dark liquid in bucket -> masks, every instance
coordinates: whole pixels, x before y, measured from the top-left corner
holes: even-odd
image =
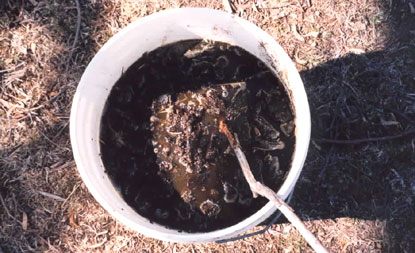
[[[101,122],[101,146],[102,158],[107,172],[126,201],[131,206],[141,215],[168,227],[189,232],[211,231],[234,225],[258,211],[267,201],[260,197],[254,200],[238,164],[225,136],[218,131],[218,120],[223,119],[238,137],[256,178],[277,191],[281,185],[290,167],[295,140],[293,111],[288,95],[279,81],[263,63],[241,48],[222,43],[191,40],[167,45],[145,54],[124,72],[111,91]]]

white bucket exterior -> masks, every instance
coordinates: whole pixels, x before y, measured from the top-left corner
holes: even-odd
[[[106,100],[114,84],[118,80],[122,73],[144,53],[166,44],[182,40],[197,39],[206,39],[225,42],[234,45],[240,46],[263,61],[281,79],[289,93],[294,105],[296,130],[296,140],[292,166],[285,181],[277,193],[280,198],[285,199],[292,192],[303,167],[308,148],[310,136],[310,116],[308,102],[301,78],[292,61],[277,42],[268,34],[253,24],[245,20],[221,11],[197,8],[186,8],[163,11],[143,18],[129,25],[114,36],[102,47],[89,64],[84,73],[77,88],[73,101],[70,120],[70,135],[74,156],[78,170],[86,186],[97,201],[114,217],[132,229],[147,236],[167,241],[184,242],[188,243],[216,241],[230,238],[246,231],[263,221],[277,210],[270,202],[253,215],[233,226],[211,232],[199,233],[191,233],[179,232],[154,223],[136,213],[123,199],[114,187],[104,170],[104,166],[100,156],[100,146],[99,142],[100,128],[100,122]]]

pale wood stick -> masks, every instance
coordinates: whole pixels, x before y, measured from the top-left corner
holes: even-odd
[[[233,13],[233,10],[230,0],[223,0],[223,4],[225,11],[226,11],[231,14]]]
[[[319,253],[328,252],[327,250],[315,236],[308,230],[304,224],[294,212],[292,208],[281,199],[277,195],[273,190],[259,182],[255,180],[255,178],[251,171],[247,160],[245,155],[242,151],[238,140],[236,134],[235,136],[231,133],[227,127],[226,123],[220,120],[219,125],[220,131],[226,135],[230,144],[233,149],[242,169],[244,175],[249,185],[255,199],[259,195],[260,195],[266,198],[275,204],[275,205],[281,212],[296,228],[308,243],[315,251]]]

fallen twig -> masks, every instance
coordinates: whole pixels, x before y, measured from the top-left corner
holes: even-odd
[[[44,239],[43,237],[39,236],[39,237],[44,243],[48,245],[50,249],[52,249],[56,252],[60,252],[62,251],[58,251],[50,242],[49,237],[48,240]]]
[[[230,0],[222,0],[224,8],[228,13],[232,14],[234,12],[231,4]]]
[[[94,248],[98,248],[105,244],[107,241],[108,240],[107,237],[103,237],[105,238],[100,242],[96,244],[89,246],[87,246],[87,248],[94,249]]]
[[[291,30],[293,34],[296,39],[302,42],[305,42],[305,40],[303,36],[301,36],[297,29],[297,27],[294,23],[293,25],[292,23]]]
[[[15,221],[20,224],[22,224],[22,222],[17,219],[12,215],[10,213],[7,207],[1,194],[0,195],[0,201],[4,208],[6,212],[7,216]]]
[[[62,207],[63,207],[72,195],[73,195],[80,185],[79,184],[75,186],[74,186],[71,192],[68,196],[64,201],[61,206]]]
[[[64,170],[65,168],[75,166],[75,162],[76,161],[73,160],[69,161],[57,167],[53,168],[50,169],[49,172],[50,173]]]
[[[344,140],[340,140],[321,138],[314,138],[311,140],[318,142],[322,142],[336,144],[359,144],[369,142],[385,141],[390,140],[401,138],[412,134],[415,134],[415,129],[413,129],[397,135],[379,137],[367,138],[360,139]]]
[[[219,123],[219,128],[221,132],[225,134],[228,140],[236,155],[242,169],[244,175],[249,185],[255,199],[259,194],[272,202],[281,212],[297,229],[300,233],[313,249],[317,252],[329,252],[325,248],[315,236],[306,228],[304,224],[294,212],[292,208],[281,199],[277,195],[273,190],[259,182],[255,180],[255,179],[251,171],[247,160],[245,155],[242,151],[238,140],[236,134],[234,137],[227,127],[226,123],[221,120]]]
[[[386,107],[384,108],[389,111],[399,115],[401,118],[405,119],[408,123],[413,124],[415,124],[415,120],[412,119],[405,114],[399,111],[392,108]]]
[[[81,10],[79,0],[75,0],[77,12],[77,21],[76,26],[75,37],[73,42],[72,45],[67,61],[65,72],[67,72],[70,64],[70,61],[72,57],[74,51],[79,39],[80,28],[81,24]]]
[[[54,194],[49,193],[41,191],[36,190],[35,192],[36,192],[46,197],[59,201],[63,202],[66,200],[61,197]]]

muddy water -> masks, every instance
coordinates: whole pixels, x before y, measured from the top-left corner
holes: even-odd
[[[217,216],[220,212],[222,216],[230,216],[232,212],[224,199],[229,203],[233,199],[237,200],[236,191],[231,193],[226,192],[223,185],[227,181],[227,177],[237,175],[238,165],[234,159],[217,159],[222,157],[221,152],[232,152],[227,141],[222,139],[212,144],[214,138],[221,135],[218,125],[219,120],[224,120],[232,114],[239,115],[231,121],[235,123],[247,122],[247,109],[246,82],[214,85],[209,88],[202,88],[195,91],[189,91],[179,94],[176,101],[172,102],[171,97],[161,96],[169,101],[156,100],[154,106],[157,110],[152,118],[153,142],[157,154],[159,167],[166,170],[166,181],[170,181],[183,200],[194,208],[198,208],[203,214]],[[174,131],[170,131],[175,117],[183,117],[183,113],[194,114],[194,118],[186,120],[182,119],[182,126]],[[182,146],[176,139],[182,135],[191,150],[186,154],[186,146]],[[194,152],[201,154],[196,161],[202,163],[202,167],[193,166],[192,162],[195,162],[192,156]],[[184,158],[187,154],[190,159],[188,164]],[[201,144],[205,140],[209,141],[208,145]],[[210,157],[212,152],[216,153],[216,157]],[[234,107],[242,104],[246,105],[243,107]],[[225,194],[232,195],[224,198]],[[213,100],[211,104],[208,99]],[[191,133],[192,129],[196,134]],[[195,145],[191,146],[192,141]]]

